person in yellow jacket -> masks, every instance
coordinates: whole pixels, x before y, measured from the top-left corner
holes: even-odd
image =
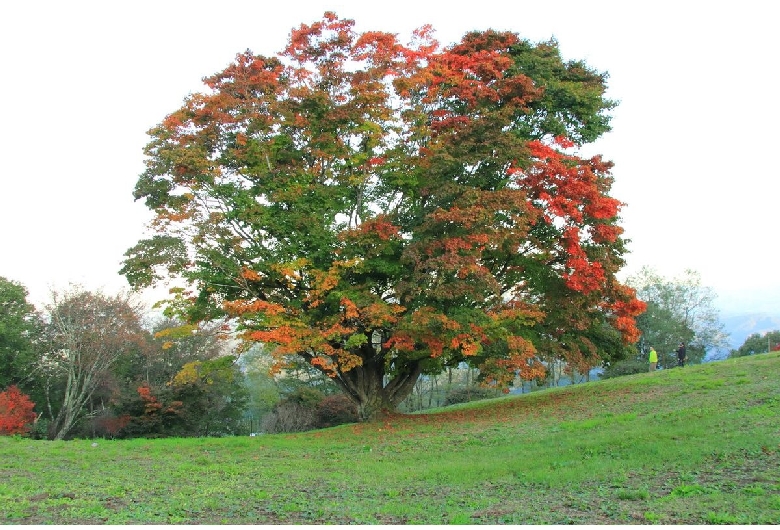
[[[650,362],[649,370],[650,372],[654,372],[656,370],[658,361],[658,356],[656,350],[651,345],[649,353],[649,364]]]

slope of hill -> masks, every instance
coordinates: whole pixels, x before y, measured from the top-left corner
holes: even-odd
[[[8,524],[648,524],[780,524],[780,397],[776,389],[780,374],[780,352],[563,387],[440,409],[434,413],[390,416],[374,423],[348,425],[305,434],[203,439],[36,441],[0,436],[0,520]]]

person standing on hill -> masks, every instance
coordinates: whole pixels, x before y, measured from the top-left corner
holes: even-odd
[[[684,342],[680,342],[678,349],[676,350],[678,361],[678,366],[680,367],[684,367],[685,361],[687,357],[686,356],[686,348]]]
[[[656,350],[651,345],[649,352],[649,365],[650,363],[649,370],[651,372],[653,372],[657,369],[658,357]]]

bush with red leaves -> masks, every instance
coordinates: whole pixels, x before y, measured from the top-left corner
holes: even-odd
[[[36,418],[34,411],[34,403],[14,385],[0,393],[0,435],[4,435],[27,434]]]

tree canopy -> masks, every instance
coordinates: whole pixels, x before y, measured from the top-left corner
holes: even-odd
[[[234,318],[244,340],[272,345],[278,369],[297,356],[330,376],[357,405],[363,420],[407,397],[419,375],[466,362],[478,367],[485,383],[504,387],[516,377],[533,378],[544,374],[543,354],[559,356],[574,364],[591,365],[639,337],[634,318],[645,309],[632,290],[615,279],[626,252],[618,217],[621,203],[610,195],[612,164],[599,157],[581,158],[578,148],[609,130],[609,111],[615,103],[605,98],[606,76],[577,61],[563,61],[555,41],[533,44],[510,32],[484,31],[467,33],[459,43],[441,48],[429,26],[416,31],[407,45],[394,35],[376,31],[356,33],[353,22],[327,12],[321,21],[292,30],[286,49],[273,58],[244,51],[224,70],[204,79],[207,90],[193,95],[149,132],[146,168],[133,193],[155,212],[154,234],[128,250],[121,272],[138,288],[175,276],[185,279],[190,287],[176,291],[168,306],[193,323],[226,316]]]
[[[86,407],[95,393],[106,380],[109,372],[120,359],[130,356],[136,351],[142,349],[147,337],[141,325],[140,307],[124,294],[110,296],[100,293],[92,293],[77,286],[62,294],[54,293],[52,303],[47,309],[46,342],[47,349],[38,359],[37,373],[46,390],[46,407],[50,439],[64,439],[87,413]]]
[[[26,288],[17,282],[0,277],[0,391],[16,384],[26,389],[31,376],[35,353],[35,341],[40,331],[40,319],[33,305],[27,301],[28,292]]]
[[[747,337],[743,343],[738,349],[730,351],[729,357],[733,358],[762,353],[767,353],[770,351],[775,351],[780,350],[780,330],[771,330],[762,334],[758,333],[754,333]]]
[[[641,333],[640,347],[647,352],[652,344],[658,352],[659,360],[663,366],[676,366],[675,352],[680,341],[686,344],[687,356],[691,362],[700,363],[709,350],[720,348],[725,349],[728,345],[728,336],[719,320],[718,312],[714,305],[715,295],[712,289],[702,285],[699,273],[688,269],[679,277],[670,280],[662,277],[651,268],[645,267],[628,279],[628,284],[635,288],[640,299],[647,303],[647,311],[636,320]]]

